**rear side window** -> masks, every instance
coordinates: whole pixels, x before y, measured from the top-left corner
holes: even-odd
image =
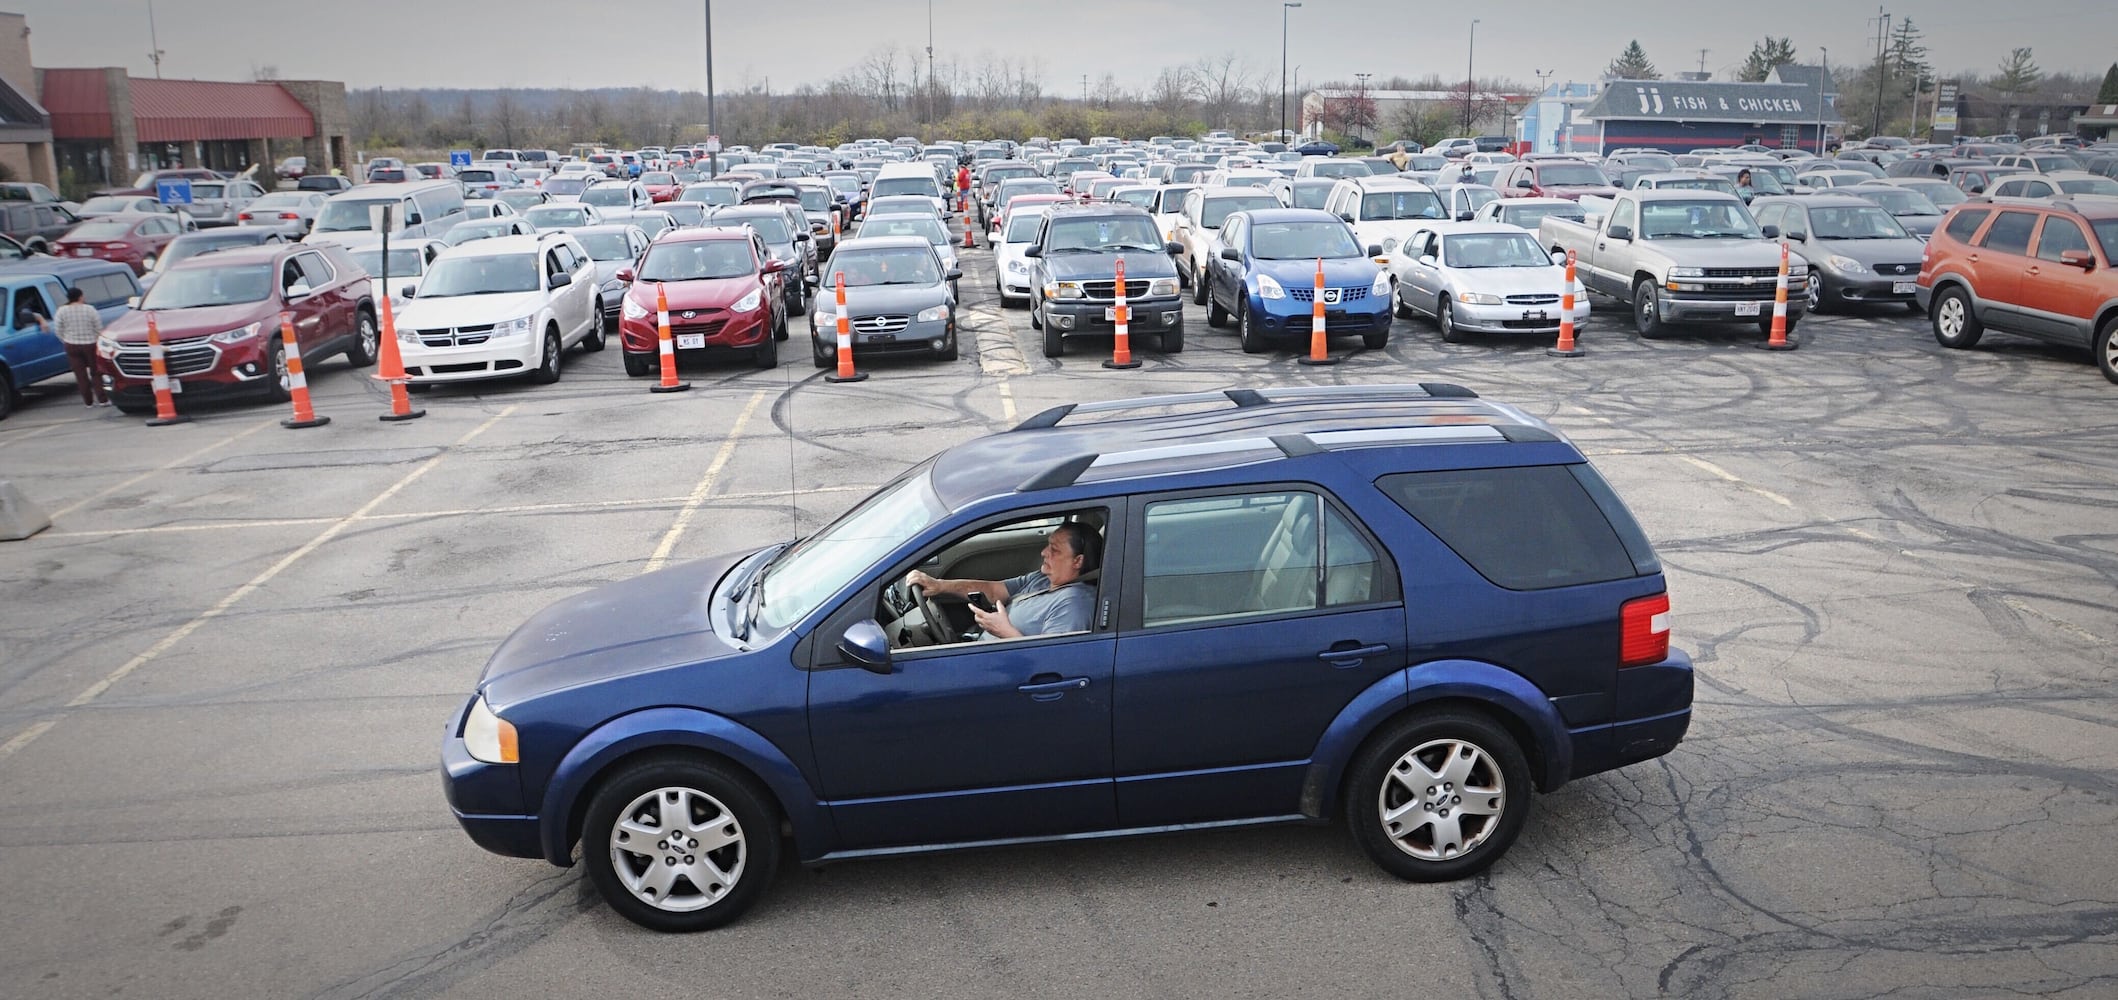
[[[1947,224],[1944,230],[1947,235],[1959,242],[1968,243],[1979,227],[1992,212],[1987,209],[1966,209],[1958,212]]]
[[[1659,570],[1656,565],[1640,566],[1604,508],[1572,466],[1537,466],[1399,474],[1378,480],[1381,489],[1492,583],[1511,590],[1540,590],[1625,579]],[[1653,556],[1638,528],[1598,477],[1588,480],[1607,496],[1619,518],[1650,561]]]
[[[2027,253],[2031,235],[2038,219],[2036,212],[2001,212],[1978,244],[1983,248],[2001,252],[2022,255]]]

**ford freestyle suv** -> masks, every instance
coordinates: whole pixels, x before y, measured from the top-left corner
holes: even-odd
[[[368,275],[337,245],[270,244],[221,250],[193,257],[166,269],[134,310],[109,323],[97,349],[113,405],[128,413],[150,412],[154,405],[146,319],[154,317],[164,348],[169,382],[179,411],[192,401],[224,396],[257,395],[276,402],[287,399],[286,370],[280,316],[290,312],[304,364],[312,379],[323,359],[342,353],[354,368],[373,364],[380,335]]]
[[[1181,248],[1161,239],[1151,216],[1141,209],[1108,203],[1090,206],[1057,205],[1046,215],[1036,244],[1023,252],[1031,267],[1031,327],[1043,331],[1043,353],[1048,357],[1062,357],[1066,335],[1115,332],[1116,262],[1125,261],[1130,335],[1154,334],[1163,353],[1179,353],[1185,344],[1179,273],[1172,257]]]
[[[641,257],[636,274],[629,265],[616,273],[619,281],[629,286],[622,296],[620,334],[625,372],[637,378],[659,370],[659,301],[666,296],[675,353],[679,360],[713,354],[745,354],[761,369],[778,365],[778,342],[787,338],[787,305],[782,285],[789,278],[785,262],[773,258],[758,232],[745,226],[674,230],[655,240]]]
[[[2071,346],[2087,346],[2105,378],[2118,383],[2118,270],[2118,203],[2065,199],[2046,202],[1996,202],[1981,197],[1955,207],[1926,244],[1916,289],[1917,303],[1928,311],[1934,336],[1943,346],[1960,349],[1973,348],[1988,329]]]
[[[1372,861],[1401,879],[1463,879],[1497,862],[1529,819],[1531,792],[1668,753],[1687,733],[1694,685],[1690,658],[1672,647],[1665,577],[1645,534],[1580,451],[1545,423],[1455,385],[1235,389],[1058,407],[919,463],[814,535],[683,564],[569,597],[535,614],[498,647],[443,735],[444,792],[463,830],[488,851],[572,866],[576,844],[594,886],[622,916],[659,931],[697,931],[731,922],[761,897],[788,848],[805,864],[974,846],[1341,817]]]

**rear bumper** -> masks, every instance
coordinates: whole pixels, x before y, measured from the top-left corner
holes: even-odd
[[[1573,730],[1574,762],[1570,780],[1662,756],[1674,749],[1688,731],[1692,710],[1694,675],[1692,663],[1687,653],[1673,649],[1668,658],[1657,664],[1619,669],[1614,701],[1615,719],[1611,724]]]

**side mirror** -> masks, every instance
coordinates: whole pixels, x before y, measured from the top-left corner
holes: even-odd
[[[1564,252],[1555,251],[1550,255],[1553,264],[1562,266],[1566,263],[1567,256]]]
[[[1338,213],[1338,218],[1345,222],[1350,224],[1355,221],[1351,213],[1345,212]]]
[[[1777,239],[1781,235],[1781,231],[1778,226],[1768,224],[1761,227],[1761,233],[1767,239]]]
[[[561,273],[553,274],[548,281],[548,287],[553,290],[560,289],[569,286],[572,282],[572,275],[563,272]]]
[[[1170,255],[1177,255],[1183,253],[1185,248],[1183,243],[1175,241],[1170,241],[1165,244],[1165,250]]]
[[[403,225],[408,227],[423,224],[423,217],[417,213],[407,213],[404,218]]]
[[[762,266],[762,273],[768,274],[781,273],[786,269],[786,262],[776,259],[767,259]],[[631,272],[627,270],[622,270],[617,273],[620,280],[631,281]]]
[[[290,300],[308,296],[312,291],[309,284],[299,282],[285,288],[285,297]]]
[[[1385,252],[1382,246],[1378,244],[1372,244],[1366,247],[1367,255],[1371,257],[1379,257],[1384,256]]]
[[[1236,262],[1241,262],[1241,253],[1237,248],[1231,247],[1225,247],[1221,250],[1219,255],[1221,259]]]
[[[630,268],[620,268],[615,272],[614,277],[617,281],[628,283],[632,282],[635,276],[634,271]],[[767,272],[774,270],[770,265],[778,263],[777,261],[768,261]]]
[[[138,295],[128,297],[127,302],[129,308],[137,308],[142,297]]]
[[[1803,231],[1796,230],[1785,232],[1786,239],[1791,242],[1799,242],[1806,241],[1808,234]]]
[[[1475,217],[1475,213],[1468,210],[1457,212],[1455,217],[1456,221],[1463,222],[1473,221]]]
[[[405,285],[400,287],[400,297],[408,299],[416,297],[416,285]]]
[[[1973,185],[1968,188],[1968,193],[1974,195],[1978,195],[1983,193],[1986,188],[1982,185]]]
[[[1532,180],[1526,178],[1516,181],[1515,187],[1521,189],[1534,189],[1535,186]]]
[[[1425,254],[1418,258],[1418,262],[1422,265],[1428,267],[1433,267],[1438,266],[1437,258],[1431,254]]]
[[[811,240],[811,235],[806,232],[798,232],[793,235],[796,242],[806,242]]]
[[[854,663],[871,672],[883,675],[892,674],[891,653],[886,636],[879,624],[873,619],[866,619],[851,625],[836,644],[839,653]]]
[[[1607,238],[1616,240],[1629,241],[1633,238],[1633,231],[1631,227],[1623,225],[1612,225],[1607,228],[1606,233]]]
[[[2067,266],[2078,267],[2085,271],[2094,270],[2094,258],[2087,250],[2066,250],[2061,253],[2061,264]]]
[[[1041,258],[1043,254],[1040,246],[1034,244],[1027,247],[1023,252],[1024,258]]]

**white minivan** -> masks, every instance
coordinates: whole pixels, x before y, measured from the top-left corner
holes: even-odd
[[[896,163],[883,165],[870,185],[868,196],[870,200],[890,195],[914,195],[926,197],[933,201],[939,214],[945,219],[950,215],[951,206],[940,185],[934,167],[927,163]]]
[[[453,179],[407,183],[376,183],[359,185],[326,199],[305,242],[343,242],[346,234],[375,232],[370,209],[383,205],[394,206],[390,225],[392,237],[438,237],[465,219],[463,187]]]

